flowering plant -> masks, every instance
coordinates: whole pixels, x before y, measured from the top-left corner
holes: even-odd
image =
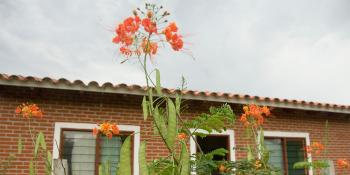
[[[119,133],[119,128],[116,123],[106,122],[104,122],[100,124],[98,125],[100,126],[93,128],[93,135],[96,136],[100,133],[106,136],[107,136],[107,138],[111,139],[113,135],[118,135]]]
[[[42,118],[43,114],[41,110],[36,104],[30,103],[24,103],[20,105],[16,108],[15,113],[17,115],[21,115],[25,118],[32,118],[30,117]]]
[[[152,56],[157,54],[159,45],[164,42],[168,43],[174,51],[180,51],[183,47],[184,43],[182,37],[178,32],[178,28],[175,22],[170,22],[165,18],[171,14],[166,11],[164,11],[162,6],[159,7],[153,4],[146,4],[145,9],[143,10],[139,8],[133,11],[133,16],[127,18],[121,23],[117,27],[115,31],[116,35],[112,40],[114,43],[119,45],[119,50],[122,55],[127,58],[134,56],[139,57],[144,54],[146,58],[147,54],[151,59]]]

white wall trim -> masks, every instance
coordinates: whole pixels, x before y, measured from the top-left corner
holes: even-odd
[[[309,133],[305,132],[295,132],[277,131],[264,131],[264,137],[273,137],[290,138],[304,138],[306,142],[306,146],[310,146],[310,138]],[[312,160],[311,154],[307,153],[307,159],[310,163]],[[309,175],[313,175],[313,173],[312,169],[309,169]],[[259,135],[258,137],[260,137],[260,132]]]
[[[229,129],[220,133],[215,131],[209,134],[210,135],[225,135],[229,136],[229,151],[230,153],[229,158],[230,156],[230,161],[235,161],[235,150],[233,148],[235,147],[234,132],[234,131]],[[196,145],[195,141],[191,138],[190,139],[190,153],[191,155],[196,154],[197,150],[196,149]],[[197,130],[195,131],[201,133],[205,133],[207,134],[209,132],[202,130]],[[191,133],[195,130],[194,129],[190,129]],[[193,160],[193,157],[192,158]]]
[[[59,153],[58,149],[56,145],[56,141],[58,146],[60,145],[61,131],[63,129],[91,129],[91,133],[93,128],[97,127],[97,124],[81,123],[58,122],[57,122],[55,124],[54,136],[53,145],[53,159],[58,159],[59,157]],[[128,125],[118,125],[120,131],[135,132],[134,136],[133,155],[133,174],[135,175],[139,175],[139,164],[138,155],[140,143],[140,126]]]

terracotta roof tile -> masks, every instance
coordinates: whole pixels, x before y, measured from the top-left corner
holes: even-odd
[[[339,112],[350,113],[350,106],[325,103],[319,103],[311,101],[309,102],[302,100],[301,101],[293,99],[292,100],[277,98],[262,97],[258,96],[253,96],[245,94],[244,95],[232,93],[217,92],[203,91],[183,90],[181,93],[185,96],[190,94],[189,98],[197,99],[201,100],[222,101],[221,99],[226,99],[227,102],[235,101],[235,102],[244,104],[248,102],[256,102],[264,104],[273,106],[274,105],[284,106],[292,108],[296,108],[309,107],[305,109],[325,111],[334,112]],[[114,85],[109,82],[103,83],[101,86],[97,81],[92,81],[86,84],[81,80],[70,81],[64,78],[61,78],[57,80],[49,77],[40,78],[31,76],[11,75],[4,74],[0,74],[0,85],[33,86],[41,88],[55,88],[59,89],[59,85],[65,85],[70,87],[74,90],[73,86],[81,90],[94,88],[99,89],[110,89],[115,91],[109,91],[112,93],[120,89],[125,89],[122,93],[129,92],[138,92],[140,91],[144,93],[147,87],[136,85],[118,84]],[[171,94],[180,93],[180,90],[176,89],[170,89],[164,88],[162,91],[165,93]],[[27,85],[27,82],[31,82],[31,84]],[[43,86],[45,85],[51,85],[49,86]]]

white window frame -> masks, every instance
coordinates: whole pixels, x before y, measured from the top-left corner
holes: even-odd
[[[229,149],[230,156],[229,154],[230,160],[231,161],[235,161],[235,149],[232,149],[235,147],[234,132],[233,130],[229,129],[227,129],[227,130],[220,133],[216,131],[211,132],[209,135],[220,135],[229,136]],[[190,154],[192,155],[197,153],[196,144],[192,137],[190,139]],[[208,132],[204,130],[199,129],[195,131],[197,132],[207,134],[208,134]],[[191,133],[194,132],[194,129],[190,129]],[[193,156],[192,159],[194,159]]]
[[[277,131],[264,131],[264,137],[272,137],[289,138],[300,138],[305,139],[305,142],[306,146],[310,146],[310,138],[309,133],[305,132],[295,132]],[[311,162],[312,160],[311,154],[309,153],[307,153],[307,158],[308,162]],[[313,172],[311,168],[308,170],[308,174],[310,175],[313,175]],[[260,132],[258,136],[259,138],[260,136]]]
[[[57,145],[58,145],[60,145],[61,133],[62,129],[91,129],[91,135],[92,133],[92,129],[98,126],[97,124],[81,123],[58,122],[57,122],[55,124],[54,136],[53,145],[53,159],[59,159],[59,149],[58,151]],[[139,164],[138,155],[140,143],[140,126],[130,125],[118,125],[120,131],[125,132],[132,132],[136,134],[134,134],[133,149],[133,175],[139,175]]]

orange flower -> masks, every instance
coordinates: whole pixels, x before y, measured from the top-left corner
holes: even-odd
[[[149,40],[144,39],[141,45],[142,49],[143,47],[143,52],[149,54],[155,55],[157,53],[158,47],[157,43],[148,41]]]
[[[176,23],[173,22],[169,24],[162,33],[165,35],[166,39],[169,43],[172,46],[173,50],[178,51],[183,48],[183,43],[182,36],[181,36],[175,33],[178,31],[178,27],[177,27]]]
[[[220,173],[224,173],[226,171],[226,167],[222,164],[221,163],[218,167],[218,169]]]
[[[40,108],[35,104],[27,103],[23,103],[23,104],[18,106],[15,110],[15,114],[20,115],[21,115],[25,118],[35,117],[38,118],[42,118],[43,114]]]
[[[178,30],[178,28],[175,22],[173,22],[169,24],[168,27],[169,28],[171,32],[177,32]]]
[[[150,18],[144,18],[142,21],[142,26],[144,27],[145,31],[151,34],[153,33],[157,33],[157,26],[155,22],[152,22]]]
[[[111,139],[113,135],[118,135],[120,132],[119,128],[116,123],[105,122],[100,124],[99,125],[97,128],[93,128],[93,135],[96,136],[100,133],[106,136],[107,136],[107,138]]]
[[[270,110],[266,106],[262,107],[252,104],[245,106],[243,108],[244,113],[241,115],[240,120],[244,125],[246,127],[252,126],[256,128],[261,125],[263,125],[265,119],[263,118],[270,115]]]
[[[179,133],[177,137],[179,140],[185,140],[187,136],[185,133]]]
[[[120,131],[116,124],[114,122],[111,126],[112,133],[115,135],[117,135],[121,132]]]
[[[126,55],[124,56],[128,56],[127,57],[132,55],[132,52],[129,48],[125,47],[120,47],[120,50],[121,54]]]
[[[306,148],[305,148],[307,153],[312,154],[310,153],[314,153],[318,155],[319,154],[325,149],[324,145],[318,142],[314,142],[310,145],[312,146],[306,146]]]
[[[313,142],[311,146],[313,149],[315,153],[316,154],[320,154],[322,150],[323,152],[324,148],[324,145],[318,142]]]
[[[350,162],[346,159],[338,159],[337,162],[337,167],[340,169],[346,169],[350,168]]]
[[[306,152],[310,154],[311,152],[312,154],[312,147],[310,146],[306,146]]]

